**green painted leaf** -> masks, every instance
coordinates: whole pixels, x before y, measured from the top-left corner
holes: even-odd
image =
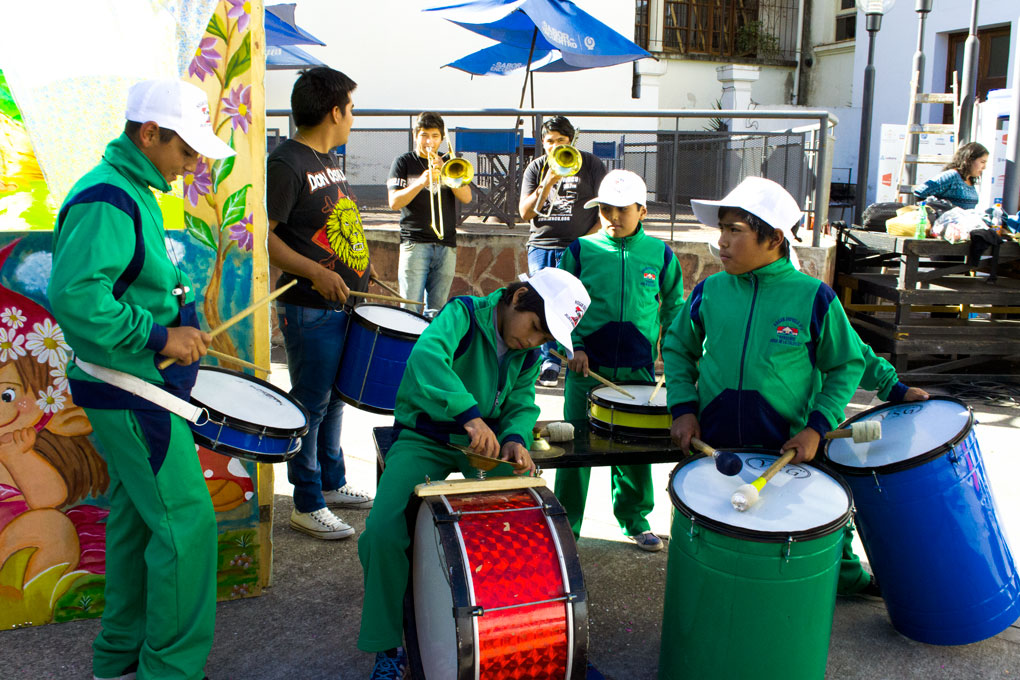
[[[226,32],[217,14],[213,14],[212,18],[207,27],[207,32],[212,35],[221,38],[225,42],[227,41]]]
[[[217,244],[210,225],[201,219],[189,213],[184,213],[185,226],[188,233],[201,243],[212,249],[217,249]]]
[[[222,181],[226,179],[232,172],[235,162],[236,156],[231,156],[226,158],[217,160],[213,163],[211,170],[212,188],[212,192],[215,193]]]
[[[248,184],[243,187],[229,196],[224,203],[222,210],[221,229],[238,223],[244,216],[244,212],[246,205],[246,194],[248,190],[252,185]]]
[[[230,57],[227,66],[224,78],[224,88],[228,87],[233,79],[249,70],[251,62],[250,32],[245,34],[241,44],[235,52]]]

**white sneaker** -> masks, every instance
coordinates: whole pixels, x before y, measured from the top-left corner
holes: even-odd
[[[373,498],[367,494],[359,490],[355,489],[348,484],[336,490],[323,491],[323,496],[327,506],[350,509],[369,509],[373,507]]]
[[[290,524],[293,529],[324,540],[333,540],[346,538],[354,534],[355,530],[327,508],[322,508],[309,513],[303,513],[293,510],[290,519]]]

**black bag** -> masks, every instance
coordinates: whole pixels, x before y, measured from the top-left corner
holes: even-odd
[[[896,216],[896,211],[905,206],[897,202],[882,202],[871,204],[865,209],[861,218],[861,226],[865,229],[871,231],[886,231],[886,221],[891,218]]]
[[[935,220],[944,213],[953,208],[954,206],[951,202],[945,199],[935,198],[929,198],[925,200],[925,205],[928,209],[929,224],[934,224]]]

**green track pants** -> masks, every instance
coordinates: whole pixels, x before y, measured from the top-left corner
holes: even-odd
[[[364,531],[358,541],[358,550],[364,573],[364,598],[358,648],[368,652],[384,651],[401,645],[403,636],[403,604],[408,582],[410,565],[406,552],[411,541],[405,512],[416,485],[424,482],[426,477],[435,481],[445,479],[449,474],[459,471],[466,477],[475,477],[476,473],[462,453],[409,430],[403,430],[386,455],[385,466]],[[512,467],[502,464],[486,474],[491,477],[513,475]]]
[[[646,518],[654,506],[654,492],[649,464],[611,467],[611,494],[614,513],[625,535],[632,536],[649,530],[650,526]],[[579,537],[583,518],[590,477],[590,468],[563,468],[557,470],[554,489],[555,494],[566,510],[575,538]],[[564,418],[568,420],[583,420],[587,418],[587,393],[594,386],[600,385],[595,379],[569,371],[565,380]],[[622,369],[615,371],[603,368],[598,371],[600,375],[613,381],[650,381],[651,377],[647,370],[636,370]]]
[[[85,409],[108,465],[110,510],[106,525],[106,565],[105,604],[101,630],[93,645],[93,673],[100,678],[118,677],[133,663],[138,662],[137,680],[201,680],[212,643],[216,600],[217,541],[216,518],[188,423],[177,416],[170,415],[170,436],[166,456],[154,474],[149,447],[138,418],[129,410]]]

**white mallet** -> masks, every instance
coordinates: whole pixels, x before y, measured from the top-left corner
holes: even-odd
[[[750,484],[745,484],[737,488],[731,497],[731,503],[736,510],[744,512],[758,501],[760,492],[765,485],[776,473],[793,459],[795,451],[786,451],[759,477]],[[851,424],[850,428],[842,428],[826,433],[825,439],[852,438],[856,444],[881,439],[881,421],[865,421]]]
[[[850,428],[842,428],[826,433],[824,438],[829,439],[852,438],[855,443],[862,443],[874,441],[881,439],[882,434],[881,421],[875,420],[858,422],[851,423]]]
[[[574,424],[567,422],[551,422],[540,430],[538,434],[542,437],[548,437],[550,442],[562,442],[574,440]]]

